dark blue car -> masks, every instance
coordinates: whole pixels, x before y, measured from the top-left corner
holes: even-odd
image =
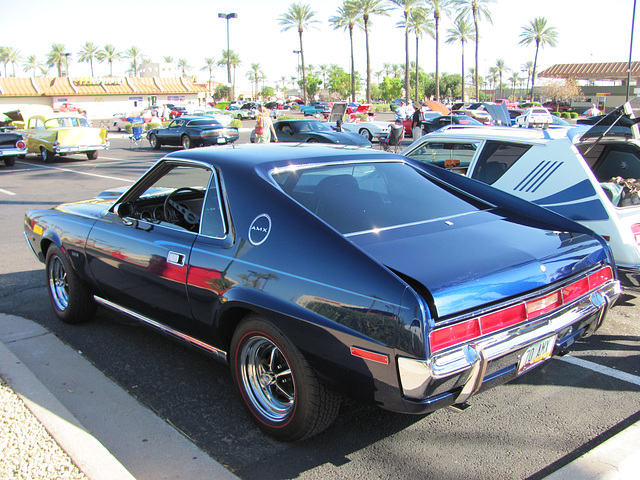
[[[185,149],[201,146],[205,146],[232,143],[240,137],[237,128],[224,126],[216,120],[210,117],[200,116],[182,116],[171,121],[169,125],[165,128],[150,129],[147,133],[147,138],[152,148],[158,149],[164,146],[181,146]]]
[[[472,395],[517,377],[597,330],[620,291],[609,248],[605,241],[577,223],[469,178],[382,151],[344,146],[289,144],[196,149],[168,154],[117,199],[111,195],[26,213],[25,233],[29,247],[45,265],[46,283],[53,310],[64,323],[88,321],[98,305],[113,309],[198,348],[229,365],[233,380],[253,421],[268,434],[287,441],[303,440],[326,429],[337,415],[342,393],[396,412],[421,414],[451,405],[464,405]]]

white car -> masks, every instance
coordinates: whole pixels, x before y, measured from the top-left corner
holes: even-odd
[[[344,131],[353,133],[357,133],[365,137],[370,141],[374,141],[379,136],[387,136],[392,125],[392,122],[368,121],[361,122],[344,122],[342,126]],[[336,122],[327,122],[328,125],[335,129],[336,126]]]
[[[448,127],[424,136],[402,151],[403,155],[418,161],[438,166],[482,181],[510,194],[542,206],[578,222],[600,234],[610,244],[621,277],[628,286],[640,287],[640,133],[635,118],[640,109],[640,97],[624,105],[624,115],[607,123],[615,122],[615,126],[578,126],[574,128],[522,129],[511,127]]]
[[[233,119],[233,115],[225,113],[220,109],[210,107],[212,108],[202,108],[194,109],[192,114],[199,116],[207,116],[213,118],[223,125],[225,126],[229,126]]]
[[[543,107],[532,107],[527,109],[526,109],[524,113],[516,118],[515,121],[516,126],[530,128],[541,128],[545,129],[554,122],[550,111]]]

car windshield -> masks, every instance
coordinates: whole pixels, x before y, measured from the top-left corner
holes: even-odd
[[[59,117],[55,118],[51,118],[45,121],[45,127],[48,128],[75,127],[90,127],[88,122],[85,118],[79,117]]]
[[[316,120],[305,120],[296,122],[295,123],[299,132],[308,132],[312,131],[317,132],[333,132],[335,131],[325,124],[320,122]]]
[[[315,167],[273,172],[273,177],[285,193],[345,235],[388,229],[403,228],[441,218],[447,218],[488,208],[486,204],[475,201],[449,187],[439,184],[412,166],[402,162],[389,162]]]

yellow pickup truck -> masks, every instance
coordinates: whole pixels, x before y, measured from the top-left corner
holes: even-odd
[[[4,113],[15,122],[24,122],[24,128],[20,130],[24,133],[28,153],[39,154],[44,162],[51,162],[56,155],[63,155],[84,153],[89,160],[98,159],[98,150],[105,150],[109,148],[106,129],[96,128],[91,127],[87,119],[81,115],[73,112],[55,112],[50,107],[42,106],[28,106],[18,110]]]

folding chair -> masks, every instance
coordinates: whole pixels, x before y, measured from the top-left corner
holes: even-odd
[[[400,125],[393,125],[391,128],[391,135],[387,138],[379,138],[379,143],[381,147],[384,151],[390,151],[393,146],[393,152],[397,153],[400,147],[400,143],[404,136],[404,126]]]
[[[130,141],[130,149],[135,146],[136,148],[141,146],[141,142],[144,128],[144,119],[140,117],[131,117],[127,119],[132,123],[132,133],[129,137]]]

